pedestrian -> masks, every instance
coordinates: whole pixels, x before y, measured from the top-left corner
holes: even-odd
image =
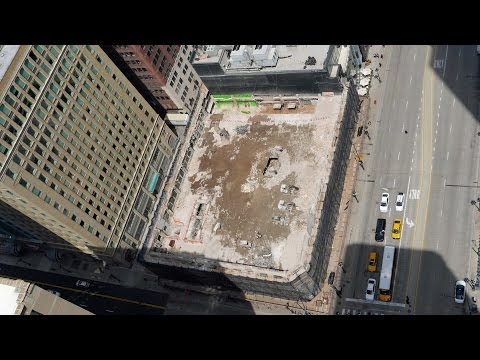
[[[410,303],[410,301],[409,296],[406,296],[406,302],[408,306]]]
[[[381,65],[383,64],[379,63],[379,67],[383,66]]]
[[[381,57],[382,60],[383,58],[383,54],[382,53],[380,57]]]
[[[407,130],[404,131],[406,135],[408,132]]]

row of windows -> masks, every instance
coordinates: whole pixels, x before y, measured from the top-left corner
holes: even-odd
[[[108,237],[103,235],[91,225],[83,220],[72,213],[70,217],[70,211],[67,209],[62,207],[59,203],[54,200],[52,205],[52,199],[47,194],[43,194],[43,192],[39,189],[34,186],[31,186],[27,180],[20,178],[19,184],[27,189],[30,189],[33,194],[42,199],[48,204],[51,204],[53,207],[64,215],[70,218],[91,233],[102,240],[107,243]],[[103,225],[106,223],[103,219],[99,222]],[[112,226],[108,224],[107,229],[111,230]],[[93,218],[96,219],[97,217],[95,213]],[[90,211],[86,213],[89,214]]]

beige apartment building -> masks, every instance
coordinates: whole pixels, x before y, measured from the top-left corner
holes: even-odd
[[[160,116],[116,66],[99,46],[24,45],[0,47],[0,225],[3,231],[12,234],[15,239],[34,245],[77,250],[105,259],[132,260],[135,253],[145,234],[153,208],[159,197],[177,145],[178,139]]]

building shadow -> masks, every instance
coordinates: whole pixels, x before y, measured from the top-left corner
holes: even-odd
[[[391,292],[391,300],[387,302],[380,301],[380,289],[388,276],[382,272],[382,265],[385,249],[384,242],[372,244],[357,244],[348,246],[345,252],[345,260],[335,273],[335,278],[332,284],[332,293],[335,299],[334,314],[341,315],[469,315],[473,305],[472,298],[475,287],[474,281],[457,275],[461,269],[452,269],[441,255],[431,251],[421,251],[413,250],[403,247],[399,250],[398,241],[389,239],[388,246],[395,246],[395,252],[390,286]],[[458,280],[466,280],[466,292],[464,304],[455,303],[455,285]],[[376,280],[374,301],[366,300],[367,281],[372,278]],[[377,271],[368,271],[370,252],[377,252]]]
[[[432,45],[432,57],[428,60],[430,66],[437,76],[448,88],[455,96],[457,101],[467,109],[475,120],[479,122],[480,116],[480,108],[479,104],[480,94],[480,55],[477,54],[477,45]]]

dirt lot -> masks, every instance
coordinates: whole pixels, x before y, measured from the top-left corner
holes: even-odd
[[[207,257],[225,261],[279,269],[291,269],[299,262],[308,241],[306,226],[308,217],[314,218],[312,211],[316,205],[319,191],[329,178],[326,169],[331,158],[331,137],[338,115],[339,99],[324,100],[326,109],[320,110],[314,107],[295,113],[267,115],[262,107],[249,110],[250,115],[237,109],[222,109],[222,113],[212,115],[206,125],[206,129],[193,158],[176,207],[173,219],[175,225],[176,243],[174,250],[201,253]],[[291,209],[279,209],[278,204],[282,199],[286,204],[291,203]],[[282,183],[291,189],[285,193],[280,190]],[[272,217],[278,217],[274,223]]]

